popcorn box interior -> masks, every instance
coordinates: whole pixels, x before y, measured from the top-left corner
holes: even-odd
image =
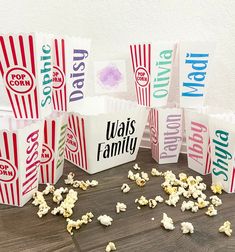
[[[217,115],[215,116],[210,116],[209,121],[210,134],[211,142],[211,147],[212,183],[215,184],[220,184],[227,193],[235,193],[235,181],[234,183],[235,175],[235,160],[234,162],[235,156],[235,117],[230,115]]]
[[[209,115],[204,111],[188,109],[185,112],[185,125],[186,135],[187,151],[188,167],[197,172],[204,175],[211,173],[211,155],[210,148],[209,125]]]
[[[53,38],[53,105],[55,110],[60,111],[67,111],[72,112],[77,111],[77,107],[78,102],[84,98],[89,92],[86,82],[87,77],[88,61],[90,57],[90,48],[91,40],[89,39],[64,36],[66,37],[58,37]]]
[[[138,104],[144,105],[150,107],[162,107],[167,105],[171,80],[171,72],[175,54],[176,44],[169,42],[159,42],[161,43],[137,44],[130,45],[130,50],[132,63],[135,82],[136,92]]]
[[[178,108],[172,108],[161,108],[155,109],[153,108],[150,110],[149,119],[150,136],[152,156],[159,164],[173,163],[177,163],[182,143],[182,124],[183,118],[182,109]]]
[[[34,192],[38,189],[40,160],[42,143],[43,125],[43,121],[28,121],[15,119],[7,117],[1,117],[0,120],[0,203],[12,205],[21,207],[31,199]]]
[[[180,97],[180,107],[189,108],[194,108],[203,107],[210,79],[211,71],[214,55],[215,43],[209,42],[180,42],[179,47],[179,75]]]
[[[98,97],[89,97],[84,99],[79,105],[79,113],[73,113],[69,114],[68,125],[66,147],[65,153],[66,159],[90,174],[96,173],[115,166],[135,160],[138,151],[148,115],[148,108],[139,105],[135,102],[127,101],[120,99],[102,96]]]
[[[52,60],[51,35],[48,35],[40,33],[28,33],[30,34],[21,33],[19,34],[6,34],[0,36],[0,72],[3,78],[8,96],[16,118],[26,118],[36,119],[41,118],[50,114],[52,110]]]
[[[42,148],[42,152],[40,170],[40,183],[43,184],[49,183],[54,185],[62,175],[63,171],[64,161],[64,156],[66,136],[67,125],[67,121],[68,117],[66,112],[54,112],[44,120],[44,135]]]

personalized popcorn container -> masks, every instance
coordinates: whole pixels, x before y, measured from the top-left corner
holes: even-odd
[[[169,90],[171,82],[171,74],[172,66],[174,59],[176,44],[169,42],[159,42],[161,43],[136,44],[130,45],[130,50],[132,63],[135,82],[136,91],[138,104],[144,105],[150,107],[159,107],[166,106],[168,101]]]
[[[49,183],[54,185],[62,175],[63,171],[64,161],[64,154],[66,137],[67,123],[67,113],[61,112],[54,112],[44,120],[44,137],[43,141],[42,150],[40,170],[40,183],[43,184]]]
[[[6,34],[0,36],[0,72],[3,78],[8,96],[15,116],[17,118],[28,118],[35,119],[42,118],[50,114],[52,110],[52,65],[51,61],[52,59],[51,36],[40,33],[28,33],[30,34],[21,33],[19,34]]]
[[[206,111],[198,110],[187,109],[185,112],[185,125],[186,135],[187,151],[188,167],[197,172],[204,175],[211,173],[211,155],[210,148],[209,125],[209,115]]]
[[[54,110],[61,111],[68,111],[70,112],[77,111],[78,105],[77,107],[78,102],[86,96],[88,92],[87,84],[86,83],[87,75],[88,61],[90,57],[90,45],[91,41],[88,39],[72,37],[64,36],[66,37],[60,37],[58,36],[53,39],[53,102]]]
[[[234,183],[235,177],[235,118],[233,114],[233,116],[219,115],[214,116],[210,116],[209,121],[210,134],[211,142],[211,158],[212,184],[218,184],[222,185],[224,190],[229,193],[235,192],[235,181]]]
[[[182,143],[182,123],[183,119],[182,118],[183,114],[182,113],[182,109],[178,108],[153,108],[150,110],[149,119],[150,136],[152,156],[154,160],[155,160],[160,164],[173,163],[177,163]]]
[[[43,121],[29,121],[14,119],[6,116],[4,117],[0,117],[0,203],[12,205],[21,207],[31,199],[34,192],[38,189],[40,160],[42,143],[43,127]]]
[[[210,80],[212,63],[213,63],[215,43],[205,42],[180,42],[179,47],[179,75],[180,97],[180,107],[189,108],[196,108],[203,107],[205,98]]]
[[[99,172],[121,164],[135,160],[140,144],[147,118],[149,109],[134,102],[109,97],[101,96],[99,97],[88,97],[79,103],[79,112],[70,114],[68,121],[67,139],[65,153],[67,161],[68,160],[85,171],[91,174]]]

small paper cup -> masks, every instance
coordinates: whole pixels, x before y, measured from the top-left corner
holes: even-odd
[[[40,184],[47,184],[45,183],[55,184],[62,175],[63,174],[64,158],[65,143],[66,139],[67,121],[67,113],[59,112],[54,112],[44,120],[44,136],[42,148],[42,152],[40,170]]]
[[[171,82],[171,72],[175,54],[176,44],[171,42],[158,42],[160,43],[136,44],[130,45],[130,51],[133,69],[136,91],[137,98],[138,104],[143,105],[149,107],[162,107],[167,105],[169,95],[169,91]]]
[[[150,136],[152,156],[155,161],[160,164],[173,163],[178,163],[179,155],[182,143],[182,109],[172,107],[174,108],[157,108],[159,109],[152,108],[150,111],[149,118]]]
[[[55,36],[53,40],[53,102],[54,110],[59,111],[66,111],[70,112],[77,111],[77,107],[78,102],[84,98],[88,94],[87,80],[87,76],[88,62],[90,58],[90,45],[91,41],[88,39],[77,37],[71,37],[65,36],[63,37]]]
[[[235,156],[235,115],[222,115],[210,116],[209,121],[210,132],[211,144],[211,157],[212,183],[217,184],[221,184],[224,190],[228,193],[235,193],[235,160],[234,162]]]
[[[98,97],[89,97],[84,99],[79,105],[79,113],[73,113],[69,114],[66,147],[66,159],[90,174],[96,173],[110,168],[125,163],[135,160],[140,144],[147,118],[148,114],[148,109],[133,102],[115,98],[102,96]]]
[[[0,72],[2,75],[6,89],[14,114],[15,118],[34,119],[43,118],[51,113],[52,109],[52,59],[51,36],[40,33],[32,33],[28,34],[22,33],[17,34],[8,34],[0,36]]]
[[[33,193],[38,190],[40,160],[42,143],[43,127],[43,121],[31,121],[19,120],[8,117],[1,117],[0,120],[0,203],[17,206],[22,206],[28,202],[32,197]]]

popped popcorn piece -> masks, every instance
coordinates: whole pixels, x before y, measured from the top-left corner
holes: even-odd
[[[80,181],[78,180],[74,180],[72,184],[73,187],[75,188],[79,188],[80,186]]]
[[[165,180],[171,181],[174,181],[176,178],[175,174],[171,171],[167,170],[169,171],[164,172],[164,175],[163,173]]]
[[[100,215],[97,219],[102,225],[109,226],[111,225],[113,220],[110,216],[106,215]]]
[[[162,218],[161,222],[163,225],[165,229],[172,230],[175,228],[173,222],[172,218],[168,217],[166,213],[163,213],[163,220]]]
[[[98,181],[96,180],[90,180],[92,181],[88,180],[87,179],[86,183],[88,186],[95,187],[98,185]]]
[[[214,207],[214,205],[210,205],[208,208],[207,212],[205,213],[209,216],[213,216],[217,215],[217,211]]]
[[[209,201],[205,201],[203,198],[199,197],[197,200],[196,204],[200,210],[201,209],[204,208],[208,206],[210,202]]]
[[[223,185],[217,184],[212,184],[211,187],[212,192],[215,194],[222,194],[223,187],[221,186]]]
[[[85,189],[86,191],[89,186],[87,183],[82,180],[81,182],[80,180],[80,183],[79,188],[85,191]]]
[[[146,181],[149,181],[149,178],[148,173],[146,173],[142,171],[141,173],[141,177]]]
[[[122,192],[124,193],[128,193],[130,190],[130,188],[128,184],[124,183],[121,188]]]
[[[136,173],[135,175],[134,173],[134,180],[136,180],[141,178],[140,173]]]
[[[68,222],[67,225],[67,230],[72,236],[73,234],[72,229],[74,228],[79,229],[83,224],[87,224],[91,222],[93,217],[95,216],[90,212],[87,213],[81,217],[81,220],[79,219],[75,221],[68,218],[67,219],[66,221]]]
[[[133,167],[133,169],[138,170],[142,169],[138,166],[137,162]]]
[[[219,232],[223,232],[228,236],[230,237],[232,233],[231,223],[228,221],[224,222],[224,224],[219,228]]]
[[[185,191],[184,187],[178,187],[177,193],[179,196],[184,194],[182,193],[185,193],[186,189]]]
[[[148,205],[148,200],[145,198],[147,197],[141,196],[140,199],[136,199],[135,203],[137,203],[138,201],[139,205],[143,206]]]
[[[142,208],[139,206],[137,206],[137,209],[140,210]]]
[[[198,190],[205,191],[207,187],[208,186],[204,183],[198,183],[200,184],[196,185],[196,187]]]
[[[42,192],[43,195],[48,195],[49,193],[53,193],[55,191],[55,187],[54,186],[49,184],[48,182],[46,185],[46,187]]]
[[[60,188],[55,190],[53,194],[53,201],[57,203],[57,204],[61,204],[60,203],[63,199],[63,198],[62,194],[65,193],[69,192],[68,191],[68,188],[66,188],[60,187]]]
[[[40,217],[38,218],[42,218],[42,216],[47,214],[50,208],[47,204],[44,198],[43,193],[43,192],[36,191],[33,196],[34,201],[32,203],[33,205],[38,206],[39,206],[39,211],[38,209],[37,215]]]
[[[194,228],[192,224],[193,223],[187,222],[182,222],[181,225],[181,229],[183,234],[185,234],[189,233],[190,235],[190,233],[194,233]]]
[[[190,198],[191,196],[191,192],[190,191],[186,191],[186,189],[183,193],[183,196],[186,198]]]
[[[218,197],[215,195],[214,195],[210,197],[211,201],[212,204],[217,207],[218,206],[222,205],[222,200]]]
[[[181,173],[177,176],[179,176],[180,181],[185,182],[187,181],[187,175],[185,173]]]
[[[116,213],[125,212],[127,208],[126,204],[118,202],[117,201],[116,208],[116,212],[118,212]]]
[[[67,175],[67,179],[64,180],[65,184],[72,185],[74,181],[73,179],[75,175],[73,172],[71,172]]]
[[[168,200],[165,201],[165,203],[169,205],[174,205],[172,206],[176,207],[176,205],[180,198],[178,194],[176,193],[170,195]]]
[[[106,250],[105,251],[107,252],[116,251],[116,247],[114,243],[113,242],[109,242],[107,246],[106,245]]]
[[[203,180],[204,179],[200,176],[196,176],[196,181],[198,184],[202,182]]]
[[[156,196],[155,198],[156,202],[162,203],[164,200],[161,196]]]
[[[163,173],[158,171],[156,168],[152,168],[151,173],[152,176],[162,176],[163,174]]]
[[[153,221],[156,219],[153,217],[150,219]]]
[[[154,208],[157,206],[157,201],[154,199],[149,199],[148,202],[149,207],[153,209]]]
[[[194,185],[198,183],[197,182],[196,180],[193,176],[189,176],[187,179],[187,183],[190,185]]]
[[[130,169],[128,172],[128,178],[133,181],[135,180],[135,178],[134,174]]]
[[[137,178],[135,181],[138,186],[143,187],[146,183],[146,181],[142,178]]]
[[[181,206],[181,211],[184,212],[186,210],[191,210],[191,212],[197,212],[199,208],[198,207],[195,203],[195,202],[189,200],[188,202],[184,201],[183,202]]]
[[[71,188],[66,196],[65,200],[63,201],[59,207],[53,209],[51,212],[54,215],[58,214],[58,213],[63,215],[66,218],[70,217],[73,213],[73,207],[75,206],[75,202],[76,202],[78,198],[77,197],[77,192],[72,189]]]
[[[175,194],[177,191],[178,190],[177,187],[168,186],[164,188],[164,190],[166,193],[172,195],[170,194]]]
[[[37,215],[40,217],[38,218],[42,218],[42,216],[46,215],[50,209],[50,208],[45,201],[44,203],[43,203],[39,205],[39,209],[37,213]]]

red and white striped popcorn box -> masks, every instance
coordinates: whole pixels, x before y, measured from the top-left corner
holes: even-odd
[[[10,118],[8,117],[1,117],[0,120],[0,203],[17,206],[22,206],[28,202],[32,197],[33,193],[38,189],[40,160],[42,143],[43,127],[43,121],[28,121]]]
[[[166,106],[168,102],[169,92],[171,81],[171,73],[173,62],[175,57],[176,43],[168,42],[141,44],[136,44],[130,45],[130,50],[132,63],[135,82],[136,91],[138,104],[154,108]]]
[[[228,115],[222,114],[224,115],[213,115],[209,117],[209,124],[211,144],[211,164],[212,184],[220,184],[227,193],[235,193],[235,115]]]
[[[90,174],[96,173],[119,165],[125,163],[135,160],[140,144],[147,118],[148,114],[148,108],[139,105],[135,102],[127,101],[120,99],[102,96],[97,97],[88,97],[83,99],[79,106],[79,112],[69,114],[66,146],[65,153],[66,159]]]
[[[44,136],[42,148],[42,152],[40,170],[40,183],[43,184],[49,183],[51,184],[55,184],[63,174],[64,160],[65,143],[66,139],[67,121],[68,117],[66,112],[54,112],[44,120]]]
[[[53,100],[54,110],[61,111],[66,111],[70,112],[77,111],[78,103],[81,100],[89,93],[89,89],[87,83],[87,77],[88,67],[90,55],[90,48],[91,40],[89,39],[64,36],[66,37],[62,37],[58,36],[53,39]]]
[[[193,170],[203,175],[211,173],[211,155],[210,148],[209,125],[209,115],[198,110],[187,109],[185,111],[185,125],[186,135],[187,151],[188,167]]]
[[[154,160],[155,160],[160,164],[173,163],[177,163],[182,143],[182,126],[183,118],[182,109],[178,108],[161,108],[155,109],[153,108],[150,110],[149,119],[150,136],[152,156]]]
[[[48,115],[52,112],[52,50],[51,45],[52,39],[51,35],[47,35],[42,33],[21,33],[17,34],[8,34],[0,35],[0,72],[3,78],[8,96],[15,116],[16,118],[35,119],[42,118]]]

